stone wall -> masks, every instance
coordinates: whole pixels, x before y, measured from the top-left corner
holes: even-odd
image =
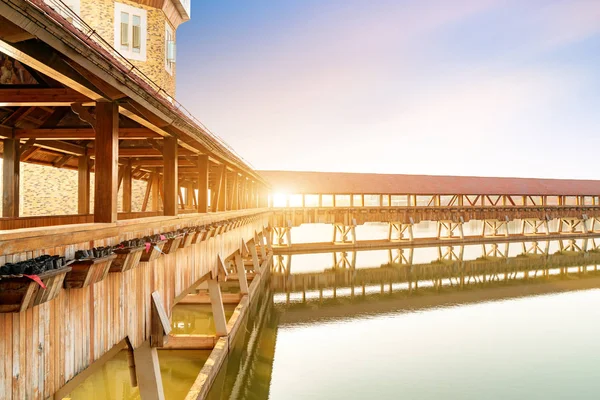
[[[168,21],[163,11],[159,9],[142,5],[136,2],[125,0],[121,0],[120,3],[147,10],[147,21],[148,25],[147,29],[146,58],[145,62],[134,60],[129,60],[154,82],[164,89],[170,96],[175,97],[175,70],[172,75],[167,72],[165,68],[165,25]],[[81,0],[81,18],[94,29],[112,46],[114,45],[114,0]]]
[[[21,163],[20,200],[20,216],[66,215],[77,214],[78,210],[77,201],[77,191],[78,182],[77,171],[57,168],[27,163]],[[133,180],[132,195],[132,212],[141,211],[142,205],[147,183],[145,181]],[[94,184],[94,174],[91,173],[91,201],[90,210],[93,210]],[[118,210],[122,212],[122,187],[119,191]],[[0,187],[2,187],[2,177],[0,173]],[[152,195],[150,195],[149,206],[152,201]],[[0,215],[1,213],[2,205],[0,201]],[[3,161],[0,158],[0,169]]]

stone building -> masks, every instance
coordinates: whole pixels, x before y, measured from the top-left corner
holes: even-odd
[[[63,17],[75,26],[83,30],[92,30],[99,35],[151,81],[165,92],[162,94],[174,99],[176,86],[176,29],[191,18],[191,0],[141,0],[137,1],[121,0],[44,0],[46,4],[58,11]],[[76,167],[70,168],[68,162],[60,169],[30,161],[35,163],[21,163],[20,196],[20,217],[78,214],[78,175]],[[132,187],[132,211],[141,211],[147,185],[147,181],[134,179]],[[121,188],[119,199],[119,211],[123,210]],[[89,198],[93,208],[93,190]],[[152,204],[152,193],[148,201]],[[0,188],[3,182],[0,174]],[[94,174],[91,173],[92,187]],[[0,214],[3,206],[0,202]]]
[[[86,23],[134,65],[171,96],[175,97],[176,51],[176,31],[180,24],[189,20],[191,16],[191,0],[140,0],[136,1],[122,0],[62,0],[70,10],[60,10],[69,20],[69,11],[77,14]],[[56,4],[57,0],[46,0],[51,6]],[[73,24],[79,23],[75,17]]]

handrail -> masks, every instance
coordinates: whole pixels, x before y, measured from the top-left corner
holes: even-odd
[[[190,123],[194,124],[202,130],[228,153],[238,159],[250,169],[255,170],[255,168],[250,162],[246,160],[218,135],[213,132],[198,119],[181,103],[171,96],[159,85],[155,82],[111,45],[94,29],[90,26],[76,13],[61,0],[44,0],[42,1],[55,11],[56,15],[49,14],[42,9],[39,9],[60,24],[70,23],[74,27],[84,34],[86,38],[92,40],[123,66],[128,73],[132,73],[150,86],[156,95],[170,103],[176,111]],[[60,20],[55,17],[60,17]],[[72,22],[67,19],[70,18]]]

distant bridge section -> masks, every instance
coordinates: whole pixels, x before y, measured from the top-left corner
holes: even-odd
[[[307,223],[328,223],[334,225],[333,243],[356,243],[354,227],[369,222],[386,222],[390,224],[389,241],[413,241],[412,226],[422,221],[438,221],[437,238],[463,238],[462,224],[471,220],[485,221],[482,236],[508,235],[508,221],[522,220],[522,234],[549,235],[548,221],[559,220],[557,233],[587,233],[595,231],[600,222],[600,181],[546,179],[438,176],[280,171],[260,171],[261,175],[271,184],[270,205],[273,210],[271,221],[274,245],[291,245],[291,227]]]

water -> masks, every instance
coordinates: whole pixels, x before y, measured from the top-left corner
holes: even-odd
[[[423,268],[438,269],[439,274],[406,282],[399,273],[397,280],[362,285],[356,282],[361,272],[376,271],[378,265],[388,263],[388,250],[356,253],[356,272],[333,270],[332,254],[294,255],[289,263],[286,255],[283,265],[291,270],[275,271],[272,278],[273,300],[256,342],[239,344],[247,356],[229,362],[211,393],[211,399],[399,399],[597,399],[600,392],[600,371],[595,366],[600,354],[600,307],[600,274],[597,267],[599,255],[594,252],[584,255],[570,250],[560,253],[560,242],[540,242],[541,252],[524,257],[522,243],[511,243],[506,252],[510,260],[497,264],[498,259],[481,260],[482,245],[464,246],[462,264],[456,261],[438,262],[438,248],[415,249],[415,263],[431,263]],[[470,266],[460,286],[456,265]],[[335,274],[334,284],[318,276]],[[347,276],[356,281],[349,285]]]
[[[335,268],[332,253],[285,256],[271,275],[271,291],[251,306],[250,315],[209,395],[209,400],[228,399],[267,400],[330,399],[596,399],[600,390],[600,371],[595,366],[600,354],[600,342],[596,337],[600,329],[600,253],[596,250],[585,253],[555,241],[539,242],[534,250],[534,242],[498,244],[507,259],[497,256],[482,258],[490,245],[453,246],[452,252],[462,255],[462,261],[452,257],[442,259],[438,248],[414,249],[413,266],[380,267],[398,254],[398,249],[349,252],[345,255],[354,261],[354,267]],[[139,399],[137,389],[130,388],[126,357],[122,352],[71,394],[71,399]],[[208,351],[160,351],[159,355],[166,399],[183,399],[208,356]],[[172,321],[174,333],[213,334],[215,329],[209,305],[186,305],[174,307]],[[574,243],[580,248],[587,246],[582,239]],[[226,306],[228,319],[234,307]]]
[[[106,363],[95,373],[88,378],[66,398],[73,400],[95,400],[118,399],[136,400],[140,399],[139,389],[131,386],[129,371],[126,352],[122,351]],[[187,393],[210,354],[210,351],[162,350],[158,352],[161,372],[166,399],[184,399]]]

